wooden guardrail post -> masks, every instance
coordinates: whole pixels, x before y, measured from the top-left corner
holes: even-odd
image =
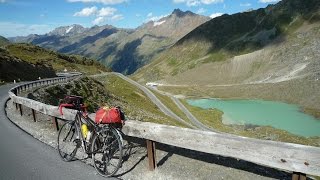
[[[32,109],[32,114],[34,122],[36,122],[36,113],[34,109]]]
[[[306,180],[307,179],[306,174],[297,172],[293,172],[292,175],[292,180]]]
[[[156,168],[156,155],[155,142],[150,140],[146,140],[147,146],[147,153],[149,165],[149,170],[152,171]]]
[[[52,117],[53,124],[57,131],[59,131],[58,119],[57,121],[57,119],[59,118],[55,117]]]
[[[21,117],[23,114],[22,105],[20,104],[18,104]]]

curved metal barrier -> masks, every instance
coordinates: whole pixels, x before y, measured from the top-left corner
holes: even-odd
[[[320,148],[316,147],[295,144],[261,140],[226,134],[190,129],[139,121],[130,120],[126,122],[126,126],[124,126],[123,131],[126,135],[139,138],[146,139],[147,143],[147,149],[149,161],[149,170],[156,168],[155,147],[156,142],[174,146],[206,153],[235,158],[259,164],[265,166],[293,172],[292,179],[306,178],[306,174],[320,176]],[[32,88],[50,84],[70,81],[79,76],[79,74],[68,77],[61,77],[30,82],[12,88],[9,92],[9,96],[16,105],[22,116],[22,105],[32,109],[34,119],[36,122],[35,111],[37,111],[47,115],[52,116],[56,129],[59,130],[57,120],[73,120],[75,115],[75,110],[65,109],[62,116],[58,111],[58,107],[49,105],[26,98],[18,96],[21,92]]]

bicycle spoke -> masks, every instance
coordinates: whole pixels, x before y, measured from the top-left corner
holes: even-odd
[[[75,126],[74,122],[66,122],[61,128],[58,135],[58,151],[61,157],[64,161],[70,161],[73,159],[77,152],[79,147],[81,146],[79,143],[80,140],[75,138],[79,137],[77,135],[77,130]]]
[[[93,158],[94,165],[99,174],[103,176],[108,177],[114,175],[120,167],[122,160],[122,144],[120,138],[118,134],[115,130],[111,128],[101,132],[99,135],[94,138],[94,142],[92,143],[99,143],[94,147],[92,146],[93,151],[97,152],[93,154],[92,158]],[[94,149],[97,148],[101,150]]]

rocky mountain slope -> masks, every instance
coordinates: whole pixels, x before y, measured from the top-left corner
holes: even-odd
[[[196,94],[204,96],[234,98],[257,98],[275,100],[299,104],[304,107],[317,109],[320,105],[318,88],[320,84],[320,58],[319,54],[320,44],[320,1],[314,0],[283,0],[275,5],[271,5],[264,9],[218,17],[200,26],[181,39],[170,49],[162,53],[150,64],[144,67],[134,74],[134,78],[141,82],[157,81],[167,85],[181,85],[180,89],[174,93],[182,93],[186,87],[192,87],[188,95]]]
[[[68,56],[44,49],[40,47],[27,44],[10,44],[0,48],[0,82],[12,82],[13,80],[20,81],[35,80],[39,77],[43,78],[54,77],[56,76],[55,72],[63,72],[64,70],[82,72],[86,74],[95,74],[101,72],[105,72],[109,70],[101,64],[94,60],[87,58],[79,56]]]
[[[290,71],[280,71],[280,67],[291,69],[293,74],[301,71],[307,64],[304,59],[310,62],[316,61],[317,42],[319,42],[319,23],[320,17],[319,10],[320,2],[315,0],[284,0],[275,5],[271,5],[264,9],[230,15],[225,15],[213,19],[205,23],[194,30],[181,39],[172,47],[157,57],[151,64],[146,66],[136,73],[135,77],[141,81],[153,81],[167,78],[171,79],[180,74],[181,78],[184,72],[197,72],[202,74],[200,68],[208,68],[207,72],[209,76],[193,76],[194,81],[201,81],[210,77],[220,77],[218,78],[210,78],[212,84],[246,83],[257,81],[265,81],[269,76],[269,81],[282,73],[284,75]],[[296,52],[304,48],[309,50],[309,52]],[[276,61],[271,68],[269,60]],[[265,73],[260,73],[256,71],[264,68]],[[292,66],[288,66],[284,61],[292,62]],[[279,53],[280,47],[287,49]]]
[[[110,67],[115,71],[130,74],[134,72],[139,68],[146,64],[160,52],[168,48],[185,35],[198,26],[210,19],[209,17],[200,16],[189,11],[186,12],[176,9],[169,15],[157,21],[150,21],[133,30],[116,28],[108,25],[102,26],[95,26],[91,28],[85,28],[79,25],[75,25],[60,27],[44,35],[30,35],[26,37],[19,37],[11,38],[11,41],[16,42],[28,42],[39,46],[56,50],[59,52],[71,54],[78,54],[93,58]]]

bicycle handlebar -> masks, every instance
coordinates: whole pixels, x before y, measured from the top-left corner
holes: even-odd
[[[59,107],[59,111],[62,116],[63,114],[62,108],[64,107],[75,108],[77,109],[75,110],[80,110],[78,111],[82,110],[83,112],[87,112],[87,106],[81,104],[80,107],[77,108],[77,107],[73,104],[60,104]]]

